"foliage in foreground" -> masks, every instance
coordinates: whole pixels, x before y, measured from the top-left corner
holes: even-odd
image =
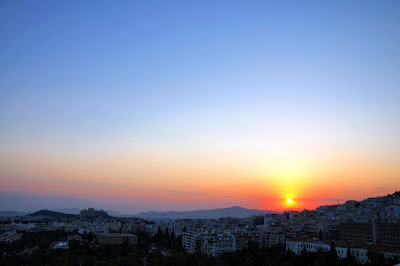
[[[17,252],[9,252],[14,248],[20,247],[23,244],[19,243],[7,246],[1,246],[0,259],[0,265],[102,265],[143,265],[143,261],[146,260],[149,266],[156,265],[195,265],[208,266],[217,265],[228,266],[251,265],[324,265],[340,266],[344,265],[348,266],[353,265],[358,265],[353,256],[344,260],[340,260],[335,251],[323,252],[322,250],[315,253],[309,253],[304,250],[299,256],[290,251],[286,251],[284,246],[279,246],[267,248],[260,248],[256,243],[250,243],[248,248],[241,251],[225,253],[221,258],[217,260],[213,257],[200,254],[192,254],[185,252],[180,244],[181,239],[173,237],[167,233],[160,232],[154,237],[150,237],[143,233],[138,233],[139,243],[137,246],[127,245],[112,245],[96,246],[90,247],[88,243],[79,244],[75,243],[71,245],[69,250],[57,250],[49,249],[47,244],[58,239],[63,235],[59,233],[55,233],[43,232],[45,233],[28,234],[24,236],[25,241],[28,241],[27,247],[31,247],[35,245],[39,247],[33,254],[28,254],[18,255]],[[399,262],[398,260],[385,260],[382,254],[369,251],[368,255],[371,260],[371,265],[393,265]],[[171,255],[165,255],[160,251],[166,249],[171,251]],[[9,255],[3,257],[3,251],[7,250]],[[152,246],[157,246],[157,249],[150,251]]]

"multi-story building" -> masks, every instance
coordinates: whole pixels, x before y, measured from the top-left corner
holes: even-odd
[[[400,223],[380,223],[379,226],[380,243],[390,245],[396,246],[400,246]]]
[[[21,233],[17,233],[14,231],[10,231],[8,232],[2,233],[0,236],[0,243],[11,243],[16,241],[22,238],[22,234]]]
[[[268,247],[275,246],[281,244],[285,244],[285,236],[284,232],[276,232],[266,231],[261,234],[261,245],[264,247]]]
[[[284,212],[283,213],[284,217],[288,220],[292,220],[292,219],[300,214],[300,212],[296,211],[286,211]]]
[[[38,223],[35,225],[35,229],[38,231],[49,231],[53,230],[53,229],[52,225],[44,222],[40,223]]]
[[[339,226],[340,240],[356,240],[361,241],[365,243],[380,243],[390,245],[395,245],[400,246],[400,223],[392,223],[382,222],[380,220],[373,222],[363,222],[365,223],[357,222],[352,222],[340,223]]]
[[[175,223],[173,223],[168,226],[168,229],[171,234],[173,233],[175,237],[180,236],[181,236],[183,231],[183,226],[181,224]]]
[[[373,223],[367,222],[341,222],[343,223],[339,223],[339,231],[340,239],[343,240],[357,240],[359,241],[373,243],[374,241],[374,230]]]
[[[7,232],[15,230],[16,226],[15,224],[0,224],[0,232]]]
[[[186,232],[185,232],[182,240],[183,242],[184,248],[190,253],[195,253],[196,251],[196,243],[197,245],[199,241],[196,242],[196,240],[200,234],[201,233],[198,229],[194,228],[188,228]]]
[[[311,237],[309,233],[302,229],[302,227],[289,227],[285,229],[284,228],[285,239],[291,239],[302,238],[306,238]]]
[[[153,237],[157,234],[158,230],[158,226],[152,225],[154,224],[148,224],[150,225],[145,225],[144,228],[145,233],[151,236],[152,237]]]
[[[217,235],[212,235],[208,236],[206,241],[205,243],[207,255],[211,255],[217,258],[221,257],[223,253],[229,252],[233,251],[233,245],[234,239],[232,235],[228,234],[215,234]]]
[[[233,247],[234,251],[238,251],[248,247],[249,242],[253,242],[257,243],[261,246],[261,233],[260,231],[252,230],[237,230],[237,231],[230,233],[232,234],[234,238]]]

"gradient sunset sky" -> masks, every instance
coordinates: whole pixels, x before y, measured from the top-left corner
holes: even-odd
[[[364,198],[392,193],[400,188],[400,1],[101,1],[0,1],[0,210],[30,211],[46,208],[103,208],[128,213],[150,210],[187,210],[239,206],[250,208],[277,210],[313,208],[343,200]]]

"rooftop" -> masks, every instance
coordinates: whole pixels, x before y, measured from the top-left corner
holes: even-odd
[[[99,235],[106,236],[124,236],[128,237],[131,236],[135,236],[134,234],[124,233],[102,233]]]

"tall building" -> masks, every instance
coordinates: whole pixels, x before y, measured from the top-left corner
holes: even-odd
[[[367,222],[342,222],[344,223],[339,223],[339,231],[340,239],[343,240],[358,240],[362,242],[368,242],[373,243],[374,241],[374,232],[373,223]]]
[[[381,223],[380,226],[380,243],[390,245],[396,246],[400,246],[400,223]]]

